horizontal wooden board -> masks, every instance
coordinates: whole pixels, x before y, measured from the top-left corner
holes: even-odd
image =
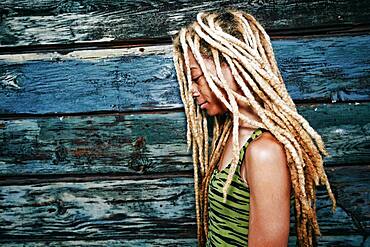
[[[41,247],[45,246],[56,247],[79,246],[99,247],[103,246],[116,247],[123,247],[121,246],[130,247],[147,246],[153,247],[166,246],[197,247],[197,238],[184,239],[180,239],[176,238],[168,239],[159,238],[157,239],[135,239],[101,240],[95,240],[57,241],[26,241],[28,242],[14,240],[1,243],[1,247]]]
[[[160,112],[143,114],[121,114],[86,116],[53,117],[0,120],[0,172],[2,176],[77,174],[110,174],[114,173],[145,174],[188,171],[192,171],[192,162],[190,154],[187,150],[185,136],[186,125],[184,112]],[[298,108],[300,112],[322,136],[324,141],[331,156],[325,158],[326,165],[351,164],[369,164],[370,156],[369,148],[370,138],[370,103],[354,104],[305,105]]]
[[[193,194],[193,179],[182,177],[173,178],[133,180],[95,180],[88,182],[40,182],[21,185],[6,185],[0,187],[0,219],[2,227],[0,231],[0,240],[7,241],[12,239],[39,240],[49,240],[51,236],[56,240],[80,240],[97,239],[101,240],[118,239],[131,239],[162,238],[195,238],[195,218]],[[318,215],[320,227],[324,237],[330,236],[345,235],[350,239],[354,235],[362,235],[369,232],[369,209],[366,201],[369,194],[370,174],[370,167],[357,166],[353,167],[337,167],[327,171],[338,200],[338,209],[333,215],[330,209],[331,205],[324,191],[320,190],[318,194]],[[355,213],[361,206],[364,210],[359,216]],[[339,185],[348,184],[345,190]],[[363,187],[362,191],[358,191],[359,186]],[[341,176],[345,172],[348,176]]]
[[[356,226],[356,227],[369,236],[370,234],[370,166],[368,165],[363,168],[356,167],[351,168],[349,167],[342,167],[328,168],[327,171],[328,176],[337,198],[339,206],[343,208],[348,210],[347,212],[354,221],[353,222]],[[357,172],[361,170],[362,168],[362,172]]]
[[[114,238],[130,239],[151,238],[171,238],[175,235],[179,238],[188,237],[195,237],[196,233],[195,227],[193,191],[191,178],[142,180],[122,180],[94,181],[82,183],[72,183],[64,182],[14,186],[0,186],[1,214],[1,220],[0,239],[4,240],[15,237],[29,239],[63,239],[68,240],[99,238],[109,239]]]
[[[183,26],[195,20],[196,14],[200,11],[219,9],[221,7],[234,7],[250,12],[264,25],[267,30],[278,34],[295,33],[311,33],[320,30],[329,32],[333,30],[339,31],[349,29],[359,24],[369,24],[370,3],[366,0],[350,1],[331,1],[327,0],[305,1],[282,0],[270,2],[249,0],[223,1],[150,1],[114,0],[102,1],[98,0],[73,2],[69,1],[47,0],[24,1],[2,0],[0,4],[2,19],[0,26],[0,45],[14,45],[51,44],[100,41],[123,40],[137,38],[151,38],[166,37]]]
[[[70,52],[64,55],[56,53],[40,53],[9,55],[0,55],[0,114],[21,114],[72,113],[100,111],[134,111],[160,109],[182,108],[182,104],[172,59],[171,46],[140,47],[127,49],[88,50]],[[276,57],[288,90],[292,97],[297,103],[318,101],[323,102],[366,101],[370,99],[370,73],[369,69],[370,59],[366,52],[370,49],[370,35],[342,36],[322,38],[310,38],[273,41]]]
[[[352,235],[332,236],[328,235],[326,236],[322,236],[318,238],[318,246],[337,247],[352,247],[365,246],[367,245],[363,245],[365,237],[362,235]],[[290,237],[289,240],[288,246],[294,247],[295,245],[296,238],[294,237]]]
[[[370,158],[369,142],[370,140],[370,107],[369,103],[348,103],[350,104],[314,105],[298,108],[299,113],[307,119],[312,127],[316,129],[326,144],[327,149],[329,152],[330,156],[325,158],[326,165],[345,164],[369,164]]]
[[[184,129],[186,125],[183,112],[172,112],[174,113],[123,115],[61,117],[25,119],[1,121],[0,167],[4,167],[7,171],[2,170],[2,175],[19,174],[52,174],[115,173],[130,172],[139,173],[186,171],[192,170],[191,158],[186,149]]]
[[[38,183],[19,185],[8,185],[0,187],[0,222],[2,226],[0,230],[0,240],[7,241],[17,239],[45,241],[56,240],[87,240],[134,239],[159,238],[195,238],[195,221],[193,183],[193,179],[184,177],[173,178],[133,180],[93,180],[89,182],[49,182],[43,183],[41,179]],[[336,167],[328,171],[334,191],[338,197],[338,209],[333,215],[330,210],[331,205],[325,192],[320,189],[318,193],[318,215],[320,228],[324,236],[339,235],[345,235],[352,239],[351,235],[362,235],[369,230],[369,211],[367,199],[369,189],[370,167],[356,166],[352,167]],[[360,207],[366,211],[359,217],[353,213]],[[362,185],[365,193],[355,194],[358,188],[357,184]],[[345,190],[336,184],[352,183]],[[342,172],[347,172],[347,176],[336,176]],[[342,203],[343,198],[353,203]]]
[[[144,239],[136,240],[138,239],[130,240],[101,240],[89,241],[85,240],[67,241],[27,241],[27,242],[15,240],[1,243],[3,247],[23,247],[56,246],[60,247],[61,246],[118,246],[136,247],[139,246],[151,246],[155,247],[162,246],[176,246],[193,247],[197,246],[197,239],[193,238],[194,239]],[[363,244],[365,237],[361,235],[346,235],[342,236],[322,236],[318,242],[319,246],[338,247],[349,247],[368,246]],[[294,247],[295,245],[296,237],[290,237],[288,247]]]

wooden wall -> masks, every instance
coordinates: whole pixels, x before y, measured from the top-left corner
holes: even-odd
[[[230,6],[250,12],[263,24],[270,35],[280,70],[299,111],[322,136],[331,155],[325,159],[326,170],[338,201],[338,210],[333,214],[330,210],[331,204],[323,188],[318,189],[318,216],[322,235],[319,239],[320,246],[369,246],[370,220],[369,198],[370,186],[370,56],[370,2],[365,0],[350,1],[306,0],[297,2],[292,0],[260,1],[156,1],[102,0],[79,1],[73,0],[1,0],[0,8],[0,245],[8,246],[196,246],[196,230],[191,155],[186,152],[185,119],[172,60],[170,35],[181,26],[194,20],[196,12]],[[290,245],[294,246],[294,227],[292,223]]]

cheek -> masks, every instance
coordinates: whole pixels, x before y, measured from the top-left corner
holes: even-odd
[[[224,106],[224,105],[221,101],[217,99],[218,100],[210,104],[209,108],[207,112],[208,114],[212,116],[216,115],[220,115],[224,114],[227,110],[226,106]]]
[[[212,98],[216,97],[213,93],[208,84],[204,82],[201,86],[201,90],[203,94],[204,95],[208,97],[206,98],[214,99]]]

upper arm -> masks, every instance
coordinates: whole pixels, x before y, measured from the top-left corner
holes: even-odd
[[[246,165],[246,176],[250,189],[250,209],[249,232],[249,246],[277,246],[286,246],[289,234],[290,206],[290,190],[291,186],[289,170],[287,166],[285,151],[282,145],[273,136],[263,135],[253,142],[247,150],[246,157],[243,165]]]

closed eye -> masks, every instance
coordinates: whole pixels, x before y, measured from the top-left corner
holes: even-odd
[[[202,75],[200,75],[194,78],[192,78],[192,80],[193,82],[198,84],[198,82]]]

